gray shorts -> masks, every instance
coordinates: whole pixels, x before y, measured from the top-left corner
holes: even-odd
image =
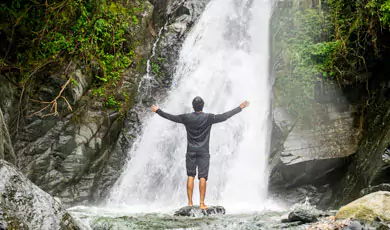
[[[186,162],[187,176],[190,176],[195,177],[196,175],[196,168],[198,168],[198,178],[205,178],[207,181],[208,175],[210,158],[210,154],[208,153],[191,152],[186,154]]]

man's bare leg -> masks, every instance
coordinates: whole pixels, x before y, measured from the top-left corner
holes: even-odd
[[[194,181],[194,177],[190,176],[188,176],[187,183],[187,188],[188,202],[188,206],[193,206],[192,196],[193,194]]]
[[[205,209],[209,208],[205,205],[204,201],[205,199],[206,187],[206,179],[204,178],[200,178],[199,183],[200,199],[200,209]]]

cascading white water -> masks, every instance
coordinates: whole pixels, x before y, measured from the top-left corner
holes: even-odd
[[[224,205],[229,212],[242,211],[255,211],[264,208],[267,186],[266,170],[270,130],[269,121],[271,88],[268,75],[269,41],[269,22],[271,7],[268,0],[214,0],[209,3],[196,26],[192,30],[183,45],[172,88],[167,98],[159,104],[164,111],[174,114],[192,112],[191,100],[196,96],[201,96],[205,102],[204,112],[221,113],[236,107],[244,100],[250,101],[250,106],[242,112],[223,123],[214,125],[211,132],[210,149],[211,160],[206,198],[206,204]],[[143,133],[139,137],[129,154],[129,161],[124,172],[113,189],[108,202],[108,206],[125,205],[135,212],[153,212],[176,209],[187,204],[185,159],[186,147],[186,133],[183,125],[173,123],[154,114],[144,122]],[[194,202],[199,203],[199,192],[195,186]]]
[[[138,91],[142,91],[140,90],[147,91],[142,93],[141,96],[145,95],[150,96],[151,94],[151,82],[152,78],[151,71],[151,66],[150,62],[151,60],[155,55],[157,45],[160,39],[164,28],[167,26],[168,22],[166,22],[164,26],[160,28],[157,38],[154,43],[152,49],[152,53],[149,59],[147,60],[146,73],[141,80],[138,86]]]

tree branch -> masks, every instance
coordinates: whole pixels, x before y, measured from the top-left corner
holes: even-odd
[[[60,91],[56,97],[51,101],[36,101],[42,104],[43,104],[47,105],[41,109],[40,110],[35,112],[28,116],[29,117],[37,116],[37,115],[43,118],[45,117],[52,116],[57,116],[59,115],[58,110],[58,99],[62,98],[66,103],[69,111],[72,111],[72,108],[69,102],[68,101],[62,94],[71,81],[72,77],[69,77],[68,79],[63,86],[62,86]],[[68,74],[68,70],[72,62],[71,60],[65,71],[65,76],[69,75]],[[39,114],[47,110],[48,109],[49,109],[49,113],[42,115]]]

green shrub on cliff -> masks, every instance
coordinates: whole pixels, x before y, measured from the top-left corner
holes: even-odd
[[[390,73],[390,69],[385,60],[390,58],[389,42],[390,38],[390,0],[360,0],[356,1],[338,0],[326,0],[317,5],[313,5],[315,1],[310,1],[310,4],[302,4],[308,1],[291,1],[279,3],[279,7],[274,14],[274,21],[279,21],[273,26],[274,52],[275,94],[277,105],[287,108],[288,112],[298,118],[302,118],[308,110],[314,106],[316,93],[316,84],[327,81],[334,84],[343,92],[348,91],[353,92],[346,96],[350,102],[358,104],[360,117],[360,125],[361,127],[365,112],[378,95],[384,95],[386,78]]]
[[[80,66],[86,73],[93,76],[93,88],[105,88],[100,92],[112,92],[120,80],[123,73],[137,58],[133,51],[134,41],[128,39],[132,34],[130,27],[138,25],[139,14],[149,5],[143,1],[137,2],[100,0],[96,1],[67,0],[61,1],[48,0],[44,1],[17,0],[0,5],[0,30],[1,34],[0,65],[0,73],[11,72],[14,79],[10,79],[24,91],[28,89],[33,90],[37,76],[41,78],[46,75],[44,72],[63,69],[72,60]],[[104,95],[107,99],[110,95]]]
[[[328,10],[332,25],[332,35],[331,40],[340,44],[336,52],[331,55],[332,62],[323,70],[337,73],[337,80],[340,85],[351,84],[368,80],[363,78],[362,73],[371,72],[371,68],[375,65],[375,61],[382,56],[383,53],[387,52],[389,46],[388,42],[381,39],[386,37],[386,33],[389,33],[390,17],[390,0],[361,0],[355,1],[337,0],[327,0]]]
[[[288,4],[289,6],[281,6],[278,27],[274,28],[275,44],[277,52],[274,65],[275,77],[275,86],[274,90],[277,104],[287,109],[289,113],[297,117],[303,117],[311,107],[313,102],[315,92],[314,91],[316,82],[320,81],[329,76],[329,73],[323,71],[323,66],[328,65],[330,56],[337,49],[338,43],[331,42],[327,42],[330,27],[328,17],[322,10],[317,8],[313,9],[299,8],[290,6],[291,2],[283,4]]]

